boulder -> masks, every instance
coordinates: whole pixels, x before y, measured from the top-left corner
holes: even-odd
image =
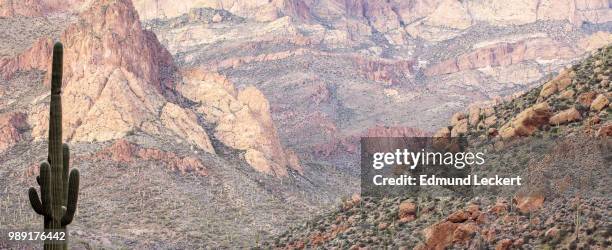
[[[559,112],[550,118],[549,123],[551,125],[559,125],[582,120],[582,117],[579,111],[575,108],[571,108]]]
[[[471,223],[462,223],[458,225],[458,226],[453,233],[453,242],[463,244],[469,242],[477,231],[479,230],[479,227],[473,222],[469,222]]]
[[[513,241],[510,239],[504,239],[500,241],[499,241],[495,247],[495,250],[509,250],[512,245]]]
[[[550,239],[553,239],[558,237],[559,235],[559,229],[555,227],[552,227],[545,232],[544,236]]]
[[[575,74],[573,71],[568,70],[564,70],[554,79],[544,84],[540,93],[540,97],[546,98],[547,97],[559,91],[563,90],[568,86],[570,85]]]
[[[425,242],[425,246],[422,246],[421,249],[446,249],[454,244],[467,244],[473,237],[476,232],[480,229],[474,222],[458,223],[454,223],[450,221],[444,221],[430,226],[424,230]]]
[[[434,133],[433,137],[436,138],[447,138],[451,137],[451,129],[450,131],[448,127],[442,127],[444,128],[440,128],[436,133]]]
[[[468,109],[468,117],[469,125],[474,126],[476,126],[480,120],[480,107],[474,106],[473,106]]]
[[[466,119],[462,119],[464,120],[460,120],[452,129],[451,133],[451,137],[457,137],[461,135],[466,135],[468,131],[468,120]]]
[[[358,203],[361,202],[362,199],[360,194],[357,193],[353,193],[351,197],[351,201],[354,203]]]
[[[497,129],[495,128],[489,128],[487,132],[489,136],[495,136],[499,134]]]
[[[559,98],[564,99],[568,99],[568,100],[573,98],[575,94],[575,91],[571,89],[567,89],[569,90],[566,90],[560,93]]]
[[[448,216],[447,220],[452,222],[455,223],[459,223],[464,222],[469,219],[470,215],[471,214],[467,211],[463,210],[460,210],[453,213]]]
[[[589,91],[581,94],[577,96],[576,102],[581,104],[584,106],[589,107],[597,95],[597,93],[593,91]]]
[[[404,223],[412,221],[416,219],[416,214],[417,208],[416,204],[410,201],[406,200],[406,201],[401,202],[399,206],[398,214],[400,221],[400,222]]]
[[[509,138],[517,136],[528,136],[534,133],[539,127],[548,123],[551,115],[549,106],[547,102],[542,102],[528,108],[520,113],[514,118],[509,122],[502,126],[499,132],[502,138]]]
[[[460,112],[453,114],[453,116],[451,118],[451,125],[454,126],[455,126],[464,119],[466,118],[466,117],[465,113],[461,112]]]
[[[489,212],[494,213],[499,215],[508,211],[508,207],[509,207],[506,201],[504,200],[498,200],[489,210]]]
[[[493,115],[493,116],[488,117],[484,120],[484,124],[486,127],[490,127],[496,124],[497,122],[497,116]]]
[[[602,137],[607,136],[612,136],[612,122],[607,122],[607,123],[601,126],[597,133],[597,135]]]
[[[609,104],[609,100],[608,99],[605,95],[601,94],[599,94],[593,101],[590,106],[590,109],[594,111],[598,111],[602,110]]]
[[[525,213],[527,213],[535,211],[539,209],[543,206],[545,199],[544,195],[540,192],[532,192],[528,194],[522,194],[516,195],[513,199],[513,201],[520,212]]]
[[[439,223],[435,224],[425,229],[424,232],[426,248],[424,249],[445,249],[450,246],[453,242],[453,238],[455,230],[459,227],[459,224],[448,221],[446,221]]]
[[[487,107],[482,110],[482,113],[487,117],[491,116],[495,114],[495,108],[493,107]]]

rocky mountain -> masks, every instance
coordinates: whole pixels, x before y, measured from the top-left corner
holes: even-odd
[[[71,158],[82,172],[82,197],[79,209],[80,219],[72,228],[75,247],[111,247],[123,246],[165,248],[187,248],[204,245],[228,247],[242,241],[246,247],[256,240],[279,231],[298,219],[320,210],[336,200],[339,195],[354,192],[354,177],[335,168],[314,163],[302,163],[299,154],[279,141],[277,126],[272,121],[268,99],[254,86],[238,89],[225,76],[206,70],[177,67],[172,56],[152,32],[144,29],[137,12],[129,0],[94,1],[83,11],[58,11],[53,17],[21,16],[2,19],[2,30],[8,33],[15,23],[29,32],[7,36],[2,49],[7,52],[0,60],[1,69],[0,86],[0,162],[1,196],[12,198],[2,200],[2,214],[21,213],[23,217],[9,218],[1,215],[1,228],[37,228],[40,222],[33,212],[25,214],[27,201],[22,195],[24,189],[32,185],[45,152],[49,110],[48,72],[52,45],[56,39],[64,43],[63,98],[63,122],[64,138],[71,146],[73,154]],[[175,237],[176,231],[195,238],[189,241]],[[239,224],[227,218],[241,218]],[[164,226],[173,229],[162,233]],[[24,24],[41,24],[33,28]],[[31,42],[29,47],[18,42]]]
[[[276,129],[270,118],[266,97],[253,87],[239,93],[222,76],[206,78],[213,89],[227,90],[226,96],[216,97],[203,90],[200,81],[205,80],[196,74],[186,73],[185,77],[173,79],[182,73],[177,71],[171,55],[158,42],[155,34],[141,28],[138,15],[129,1],[108,2],[97,2],[78,15],[80,20],[67,26],[58,39],[66,42],[65,95],[67,116],[64,120],[66,139],[77,142],[107,141],[121,138],[138,130],[153,135],[176,137],[193,144],[203,151],[215,154],[204,127],[198,120],[198,115],[204,115],[207,124],[217,123],[215,135],[229,147],[247,151],[245,156],[248,163],[260,171],[280,176],[287,176],[286,166],[302,170],[297,156],[289,150],[285,151],[278,140]],[[2,59],[2,72],[5,78],[11,78],[17,71],[30,70],[46,70],[49,66],[49,60],[39,60],[39,58],[49,58],[53,37],[39,37],[31,48],[15,56]],[[45,96],[41,97],[28,107],[29,121],[34,139],[43,139],[46,134],[47,108]],[[184,96],[188,101],[211,103],[193,110],[188,109],[180,98]],[[219,103],[215,98],[221,100],[232,99],[232,103]],[[235,122],[231,115],[245,120]],[[177,94],[181,97],[170,97]]]
[[[612,128],[612,109],[609,105],[612,93],[609,83],[612,66],[612,45],[596,51],[586,59],[564,70],[553,79],[523,94],[496,104],[476,104],[466,111],[454,114],[450,126],[437,132],[436,137],[442,138],[462,134],[469,140],[472,148],[487,148],[487,167],[498,170],[515,163],[525,166],[522,171],[512,173],[522,175],[528,184],[515,192],[502,188],[493,189],[494,196],[475,191],[473,197],[424,197],[420,196],[390,197],[361,197],[356,194],[340,203],[336,210],[293,227],[286,232],[262,244],[262,248],[278,248],[293,249],[326,248],[360,249],[365,248],[432,249],[604,249],[610,246],[609,221],[602,219],[610,215],[609,188],[604,184],[610,181],[609,164],[612,154],[611,134]]]
[[[337,1],[333,0],[315,1],[183,1],[177,4],[172,1],[153,1],[141,0],[134,3],[147,27],[154,31],[181,67],[212,70],[224,75],[240,89],[253,84],[268,98],[273,119],[279,128],[280,141],[299,151],[315,155],[318,150],[363,134],[369,128],[377,126],[410,127],[433,132],[454,113],[473,102],[501,97],[536,86],[552,74],[591,51],[609,43],[612,39],[610,23],[612,11],[607,1],[503,1]]]

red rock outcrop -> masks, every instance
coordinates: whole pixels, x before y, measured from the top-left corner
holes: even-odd
[[[599,94],[593,101],[590,106],[590,109],[596,111],[600,111],[606,107],[610,103],[609,98],[602,94]]]
[[[582,116],[579,111],[575,108],[569,108],[571,109],[564,110],[550,117],[549,123],[552,125],[557,125],[564,124],[576,121],[582,120]]]
[[[459,245],[466,244],[470,242],[474,234],[480,230],[480,228],[477,223],[481,212],[478,206],[474,205],[470,205],[466,209],[457,211],[450,215],[449,215],[447,219],[438,223],[432,225],[425,229],[423,233],[425,237],[425,243],[416,247],[415,249],[445,249],[453,245]]]
[[[69,62],[65,67],[67,82],[69,86],[71,78],[80,78],[85,76],[89,64],[102,68],[109,66],[113,68],[122,68],[156,88],[161,89],[163,84],[160,80],[165,68],[173,66],[172,57],[158,41],[154,33],[142,29],[138,14],[129,0],[105,0],[97,1],[87,10],[80,15],[82,21],[68,27],[61,39],[65,44],[65,62]]]
[[[256,88],[251,86],[239,91],[224,77],[215,73],[211,73],[196,69],[183,72],[183,81],[177,85],[177,90],[187,98],[199,104],[195,109],[205,116],[206,120],[216,125],[214,134],[216,138],[228,146],[236,149],[245,150],[244,159],[258,171],[277,176],[284,176],[288,174],[287,167],[293,168],[299,172],[303,171],[296,154],[290,152],[281,145],[276,128],[271,117],[269,104],[265,96]]]
[[[552,80],[546,83],[542,86],[542,90],[540,92],[540,97],[545,98],[555,93],[563,90],[568,87],[571,83],[572,82],[572,78],[575,76],[575,72],[568,70],[564,70],[556,77]]]
[[[170,133],[193,143],[205,151],[215,153],[208,138],[194,116],[175,105],[167,104],[162,92],[173,87],[171,82],[166,80],[174,68],[171,55],[161,46],[153,33],[142,29],[138,15],[129,0],[106,0],[94,2],[89,9],[80,14],[79,21],[68,26],[61,37],[64,47],[64,87],[63,92],[64,112],[71,115],[63,117],[65,139],[75,141],[104,141],[120,138],[137,129],[153,134],[163,134]],[[32,49],[15,58],[8,64],[19,70],[36,69],[47,70],[49,66],[51,39],[41,38]],[[33,137],[37,139],[46,137],[46,103],[42,103],[32,109],[32,117]],[[177,120],[181,121],[180,125],[175,124]]]
[[[403,60],[397,61],[389,60],[371,59],[360,56],[356,56],[354,62],[357,66],[364,77],[371,80],[384,83],[388,85],[398,84],[407,82],[411,77],[414,65],[413,61]]]
[[[35,69],[42,70],[46,70],[50,67],[51,59],[50,57],[53,45],[53,41],[49,38],[43,37],[37,39],[35,43],[27,50],[15,57],[9,58],[0,58],[0,78],[9,79],[19,70],[30,70]],[[50,80],[50,77],[46,78]]]
[[[545,196],[540,192],[532,192],[534,193],[524,194],[518,194],[513,198],[513,202],[519,210],[520,212],[527,213],[532,212],[539,209],[543,206],[545,198]]]
[[[528,136],[534,133],[540,126],[548,123],[551,116],[550,108],[547,102],[543,102],[528,108],[520,113],[509,122],[502,126],[499,132],[502,138],[511,138],[517,136]]]
[[[593,101],[597,96],[597,92],[593,91],[589,91],[582,93],[577,97],[576,102],[581,104],[586,107],[590,107],[590,106]]]
[[[11,147],[24,138],[22,132],[29,127],[26,121],[26,114],[19,112],[10,112],[6,113],[0,114],[0,153]]]
[[[612,136],[612,122],[609,122],[605,124],[598,130],[597,135],[601,137]]]
[[[97,1],[87,10],[81,13],[79,22],[68,27],[63,33],[60,40],[64,43],[65,57],[64,61],[68,63],[64,67],[66,86],[75,78],[82,78],[86,72],[91,70],[86,67],[93,65],[100,67],[109,66],[123,68],[155,86],[161,84],[159,80],[164,67],[172,67],[172,57],[159,43],[152,32],[143,30],[137,14],[129,0],[122,0],[116,1],[104,0]],[[15,58],[3,58],[0,62],[2,76],[8,78],[17,70],[25,70],[34,69],[47,70],[49,66],[51,50],[53,42],[50,38],[42,37],[28,50]]]
[[[417,213],[417,205],[412,202],[408,201],[404,201],[400,203],[398,211],[398,216],[400,220],[400,223],[405,223],[410,222],[416,219]]]
[[[503,43],[487,46],[461,55],[456,58],[446,60],[431,66],[425,70],[426,75],[431,76],[446,74],[467,70],[487,67],[502,66],[506,66],[529,60],[542,59],[540,60],[559,59],[567,59],[572,58],[577,54],[573,49],[553,40],[549,38],[542,38],[512,43]]]
[[[123,163],[131,163],[137,161],[152,161],[161,162],[171,170],[180,172],[181,174],[192,173],[201,176],[208,176],[208,170],[199,159],[193,156],[180,156],[173,152],[169,152],[154,148],[143,148],[124,139],[119,139],[109,146],[96,153],[95,157],[100,158],[109,159],[116,162]]]

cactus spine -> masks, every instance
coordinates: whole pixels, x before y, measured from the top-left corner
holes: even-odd
[[[29,200],[34,211],[44,217],[44,224],[45,232],[63,232],[67,235],[66,226],[72,222],[77,205],[79,182],[79,173],[77,169],[73,169],[69,175],[69,149],[67,145],[62,143],[62,121],[61,98],[62,73],[63,61],[63,45],[59,42],[54,45],[53,51],[50,110],[48,162],[43,162],[40,166],[40,171],[37,181],[40,187],[40,199],[35,188],[31,187],[29,190]],[[67,241],[47,240],[44,243],[44,249],[67,249]]]

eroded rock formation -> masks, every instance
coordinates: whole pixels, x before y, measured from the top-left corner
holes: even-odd
[[[269,104],[266,98],[257,88],[250,86],[242,90],[238,90],[224,77],[215,73],[210,73],[199,70],[185,71],[182,83],[177,85],[177,90],[190,100],[198,104],[196,108],[197,112],[203,114],[206,120],[216,125],[214,132],[215,137],[226,145],[236,149],[245,150],[244,156],[247,162],[257,170],[262,172],[279,176],[286,176],[288,166],[298,171],[303,171],[295,154],[287,152],[280,143],[275,126],[271,118]]]
[[[26,121],[26,114],[19,112],[10,112],[6,113],[0,114],[0,152],[4,151],[23,139],[22,132],[28,128],[28,125]]]

